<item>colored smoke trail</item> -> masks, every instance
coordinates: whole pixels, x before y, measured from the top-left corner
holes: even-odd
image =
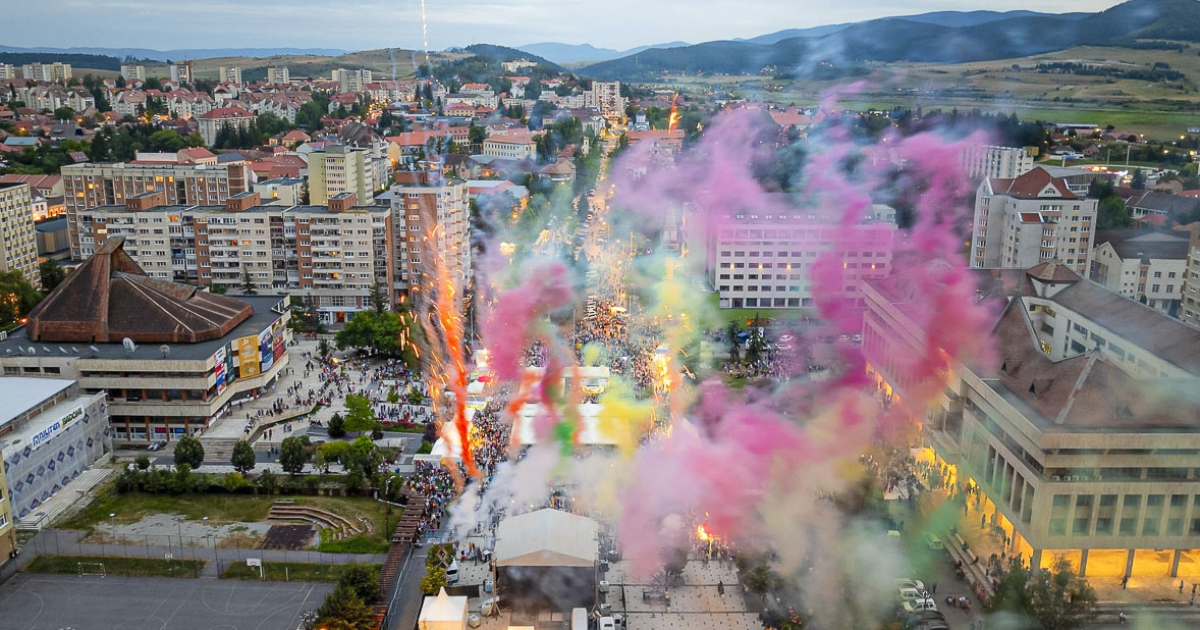
[[[805,140],[803,168],[789,175],[798,194],[782,195],[772,173],[780,167],[775,131],[762,127],[763,112],[747,109],[723,113],[707,124],[694,149],[666,166],[650,144],[631,146],[608,173],[616,189],[612,234],[636,233],[653,244],[653,255],[612,246],[592,269],[620,269],[618,282],[640,297],[639,332],[630,333],[636,352],[648,354],[655,381],[649,392],[617,376],[600,401],[621,450],[579,460],[563,457],[579,438],[574,392],[559,392],[560,377],[574,365],[570,345],[548,316],[582,298],[574,296],[565,265],[517,260],[502,273],[524,279],[516,287],[499,289],[482,333],[498,377],[519,385],[504,414],[514,420],[524,403],[538,400],[544,409],[535,421],[537,443],[523,460],[502,464],[485,494],[474,491],[451,515],[455,526],[472,526],[500,507],[540,504],[547,487],[567,475],[580,502],[617,523],[618,541],[636,576],[653,573],[672,549],[688,546],[700,531],[746,550],[776,550],[782,572],[818,572],[820,579],[804,580],[804,597],[811,602],[846,604],[822,607],[818,627],[863,627],[888,605],[887,583],[902,562],[897,553],[876,548],[874,524],[838,512],[832,499],[854,489],[864,475],[856,460],[903,413],[898,407],[886,413],[872,398],[863,348],[836,339],[863,330],[863,314],[844,288],[903,269],[904,292],[922,297],[905,303],[906,312],[921,328],[923,351],[896,358],[895,371],[911,378],[904,410],[922,417],[924,403],[942,389],[955,361],[988,359],[989,313],[975,306],[973,281],[962,258],[957,227],[967,209],[959,152],[980,137],[950,143],[929,132],[870,145],[836,127]],[[794,361],[790,380],[734,391],[702,365],[705,329],[722,329],[727,324],[696,280],[704,275],[709,234],[747,228],[736,215],[804,214],[796,229],[819,230],[826,251],[771,273],[807,275],[821,324],[813,324],[786,354]],[[849,266],[850,254],[884,247],[878,226],[863,222],[872,204],[898,195],[916,190],[912,227],[890,236],[891,257],[871,275]],[[545,375],[535,385],[522,366],[522,351],[537,341],[547,348]],[[655,393],[663,397],[669,422],[660,433],[648,431]],[[809,378],[805,362],[820,354],[828,379]],[[659,237],[678,228],[678,244],[672,252]],[[841,588],[850,577],[863,591],[847,594]],[[587,365],[597,352],[583,351]],[[864,549],[874,552],[864,565]]]
[[[422,32],[423,48],[425,56],[425,60],[426,66],[430,64],[429,46],[428,39],[428,25],[426,9],[426,0],[420,0],[420,4],[422,27]]]

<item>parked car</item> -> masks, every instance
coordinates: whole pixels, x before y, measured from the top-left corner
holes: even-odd
[[[944,546],[942,540],[936,535],[930,532],[926,532],[922,537],[927,546],[932,550],[943,550]]]

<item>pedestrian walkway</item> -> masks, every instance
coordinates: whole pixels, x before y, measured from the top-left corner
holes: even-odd
[[[112,469],[98,466],[86,470],[39,506],[37,510],[31,513],[17,523],[17,528],[24,530],[40,530],[47,527],[90,491],[105,481],[113,473]]]

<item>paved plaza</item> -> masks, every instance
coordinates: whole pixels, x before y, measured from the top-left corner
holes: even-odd
[[[333,585],[300,583],[231,581],[200,579],[163,579],[108,577],[87,577],[19,574],[0,587],[0,630],[149,630],[293,630],[299,626],[302,613],[316,609]]]

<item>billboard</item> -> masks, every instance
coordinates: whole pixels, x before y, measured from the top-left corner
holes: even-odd
[[[273,367],[274,363],[273,342],[269,328],[260,332],[257,336],[257,340],[260,354],[261,364],[260,373],[265,373]]]
[[[218,396],[222,394],[226,387],[226,365],[227,353],[225,347],[221,347],[214,355],[214,364],[216,379],[216,392]]]
[[[237,339],[237,350],[240,364],[239,371],[239,377],[245,378],[257,375],[261,373],[259,344],[258,336],[250,336]]]

